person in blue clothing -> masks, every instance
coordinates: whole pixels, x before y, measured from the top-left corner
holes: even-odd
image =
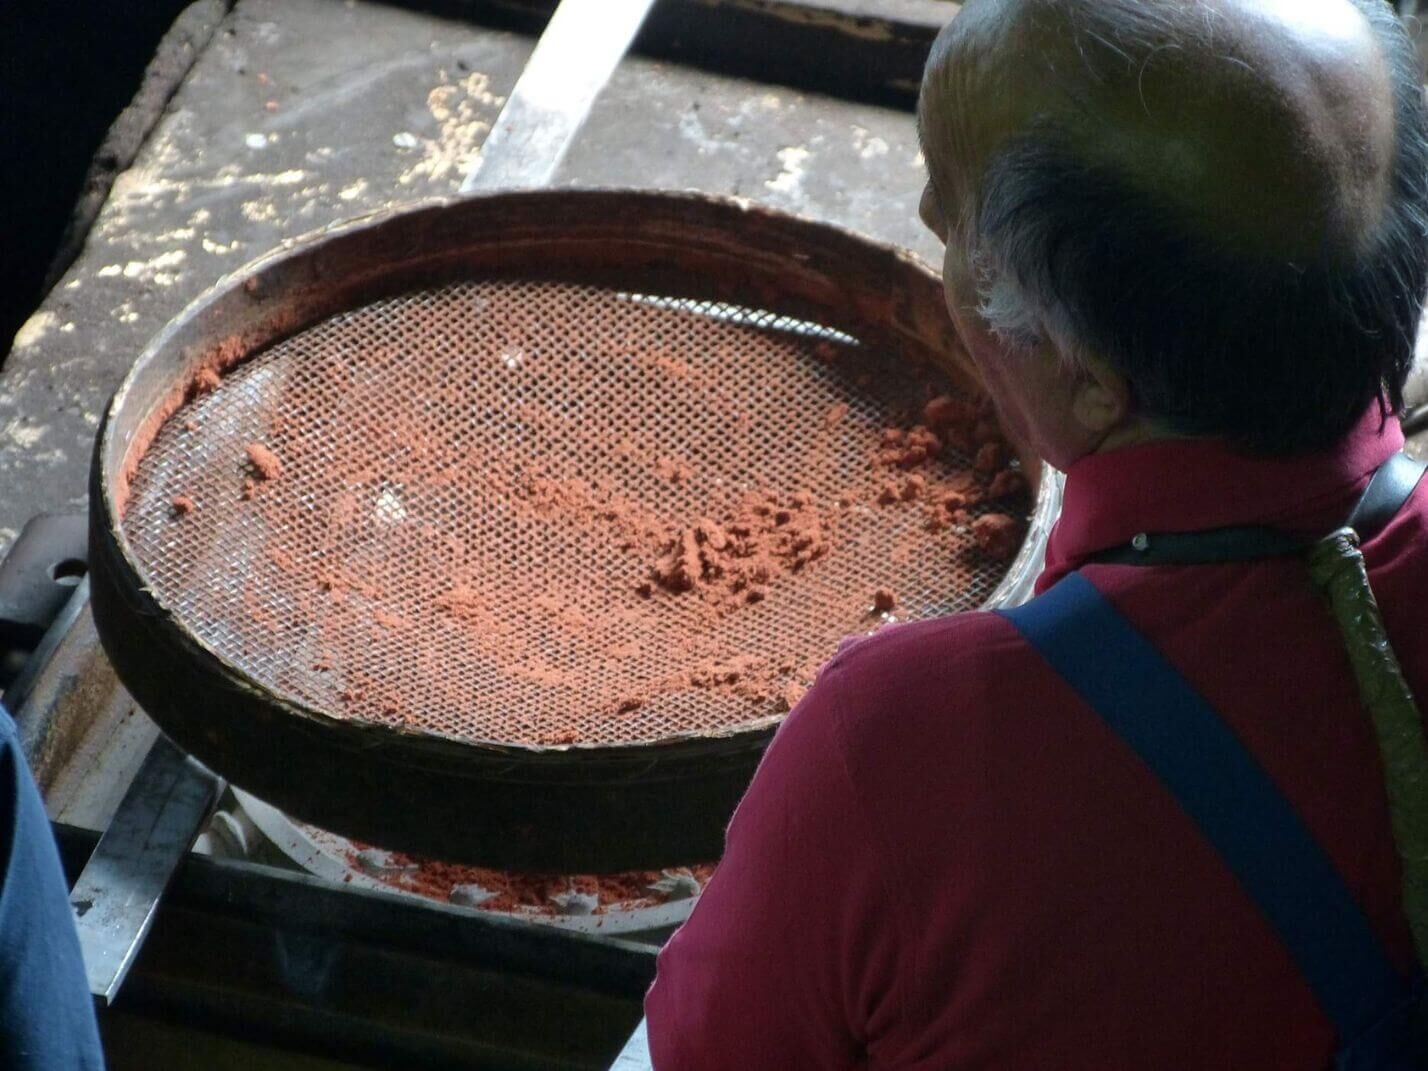
[[[11,716],[0,708],[0,1068],[4,1071],[102,1071],[104,1064],[97,1025],[68,896],[68,889],[41,796],[29,769]]]

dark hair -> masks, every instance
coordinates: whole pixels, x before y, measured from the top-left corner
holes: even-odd
[[[994,157],[984,177],[976,227],[979,246],[995,251],[994,261],[1041,307],[1053,306],[1068,335],[1126,375],[1140,410],[1180,434],[1222,436],[1255,453],[1283,454],[1328,447],[1344,435],[1376,397],[1385,411],[1400,412],[1428,282],[1428,113],[1414,48],[1387,4],[1379,0],[1357,0],[1356,5],[1373,26],[1391,72],[1396,104],[1394,153],[1389,193],[1375,239],[1353,255],[1325,253],[1314,262],[1261,257],[1227,249],[1184,211],[1138,188],[1113,167],[1084,162],[1056,131],[1034,126]]]

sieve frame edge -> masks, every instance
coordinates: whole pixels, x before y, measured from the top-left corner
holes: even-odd
[[[596,206],[607,197],[634,198],[675,210],[659,222],[676,230],[682,208],[707,213],[704,222],[767,221],[802,239],[816,234],[823,253],[852,250],[918,277],[941,293],[938,277],[919,257],[848,231],[741,200],[701,194],[587,190],[489,194],[469,201],[440,200],[367,214],[290,241],[222,278],[167,325],[143,351],[105,409],[91,468],[91,548],[96,622],[107,653],[132,694],[166,732],[208,765],[233,771],[234,782],[312,822],[378,843],[465,861],[543,869],[589,869],[592,859],[611,869],[705,861],[720,854],[724,821],[690,821],[676,837],[651,837],[616,827],[618,837],[554,847],[526,845],[510,831],[522,822],[514,815],[496,822],[495,836],[461,835],[472,850],[452,853],[452,833],[434,820],[429,839],[402,823],[348,819],[366,808],[366,792],[389,792],[390,784],[422,777],[440,780],[467,797],[464,809],[495,819],[502,809],[492,795],[523,785],[550,797],[550,814],[589,809],[596,788],[613,788],[620,798],[610,806],[662,808],[664,825],[678,824],[680,805],[668,803],[694,780],[706,781],[696,811],[731,813],[783,714],[727,729],[624,745],[519,745],[464,739],[343,718],[285,699],[216,655],[158,602],[124,536],[115,481],[130,460],[134,427],[122,428],[120,416],[139,403],[148,421],[164,396],[148,378],[178,372],[168,388],[197,372],[210,352],[190,343],[228,303],[237,302],[256,318],[268,300],[283,314],[233,335],[240,360],[322,319],[374,279],[389,280],[409,265],[455,260],[460,250],[430,257],[416,241],[394,243],[400,263],[374,261],[368,273],[318,297],[291,284],[321,285],[329,243],[368,235],[397,221],[438,224],[482,204]],[[1025,598],[1039,565],[1045,531],[1058,506],[1042,467],[1019,449],[1036,501],[1033,523],[1020,551],[984,608]],[[288,769],[316,770],[341,753],[366,769],[359,794],[306,792],[289,784]],[[947,322],[941,333],[959,380],[983,394]],[[203,731],[204,711],[221,710],[237,731]],[[234,743],[245,731],[264,740],[236,760]],[[177,345],[181,355],[166,368],[158,365]],[[319,795],[325,801],[305,807],[292,802]],[[244,341],[266,333],[268,337],[245,349]],[[653,245],[661,233],[657,227],[646,236]]]

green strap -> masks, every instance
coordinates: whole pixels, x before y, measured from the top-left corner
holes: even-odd
[[[1342,634],[1364,704],[1371,715],[1383,763],[1391,821],[1402,869],[1402,897],[1421,965],[1428,969],[1428,745],[1418,707],[1388,639],[1369,581],[1357,534],[1346,526],[1316,542],[1310,553],[1309,564],[1315,584],[1327,597]]]

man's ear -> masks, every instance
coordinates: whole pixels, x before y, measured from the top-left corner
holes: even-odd
[[[1129,385],[1126,378],[1100,359],[1092,358],[1087,361],[1073,399],[1072,412],[1077,423],[1088,433],[1102,436],[1120,427],[1131,416],[1131,398]]]

